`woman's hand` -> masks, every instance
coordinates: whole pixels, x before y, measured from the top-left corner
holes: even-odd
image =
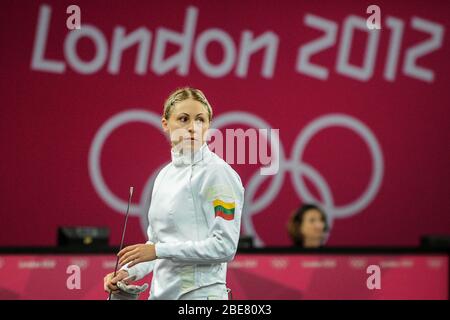
[[[124,270],[121,270],[117,271],[115,278],[114,276],[114,272],[112,272],[108,274],[104,277],[104,290],[109,293],[111,291],[112,293],[116,293],[120,292],[117,286],[117,282],[123,280],[129,276],[128,272]]]
[[[120,268],[128,263],[131,263],[127,267],[129,268],[137,264],[142,262],[151,261],[156,259],[156,255],[155,246],[152,244],[138,244],[130,246],[123,249],[118,253],[119,258],[119,262]]]

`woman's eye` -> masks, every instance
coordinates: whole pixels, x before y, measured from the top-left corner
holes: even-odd
[[[203,123],[204,121],[204,119],[202,118],[197,118],[199,119],[195,120]]]
[[[187,121],[187,117],[182,117],[178,119],[182,122],[186,122]]]

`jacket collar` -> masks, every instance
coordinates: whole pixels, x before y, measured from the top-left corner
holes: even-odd
[[[211,156],[212,152],[208,147],[208,146],[205,142],[200,148],[200,149],[193,153],[189,152],[185,154],[176,151],[172,148],[171,152],[171,156],[172,162],[175,166],[179,167],[182,166],[193,165],[203,160],[207,159]]]

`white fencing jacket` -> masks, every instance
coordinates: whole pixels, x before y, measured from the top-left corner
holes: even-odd
[[[239,238],[241,217],[244,198],[244,189],[239,175],[222,159],[214,153],[205,144],[193,154],[179,154],[172,151],[172,161],[159,172],[154,184],[149,212],[148,243],[155,244],[157,260],[141,263],[130,268],[122,267],[138,280],[153,271],[150,299],[177,299],[183,294],[208,285],[219,283],[226,284],[226,274],[227,262],[234,258]]]

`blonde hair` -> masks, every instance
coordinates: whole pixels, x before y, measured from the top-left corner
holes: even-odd
[[[206,107],[208,114],[209,121],[211,122],[212,118],[212,108],[203,92],[198,89],[190,87],[182,87],[184,88],[179,88],[170,94],[166,100],[164,104],[163,117],[167,120],[169,119],[175,104],[188,99],[192,99],[201,103]]]

